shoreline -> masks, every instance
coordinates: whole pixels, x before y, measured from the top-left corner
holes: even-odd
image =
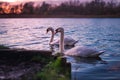
[[[4,14],[0,15],[0,18],[120,18],[120,15],[35,15],[27,14],[29,15],[25,14],[18,14],[20,15],[16,14],[5,14],[3,15]]]
[[[0,76],[0,80],[45,80],[43,79],[48,80],[53,80],[55,76],[56,79],[54,80],[58,80],[57,78],[59,78],[59,80],[69,80],[71,79],[71,63],[68,63],[66,59],[67,58],[63,58],[59,56],[54,56],[51,51],[43,50],[33,50],[17,49],[6,49],[9,47],[1,46],[0,51],[1,55],[0,53],[0,71],[1,69]],[[50,74],[52,73],[54,72],[54,74]],[[48,74],[49,72],[49,76]],[[60,76],[61,75],[63,76]]]

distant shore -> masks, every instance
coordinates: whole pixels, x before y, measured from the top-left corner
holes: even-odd
[[[24,14],[19,14],[21,15],[13,14],[9,14],[5,15],[0,15],[0,18],[120,18],[120,15],[38,15]]]

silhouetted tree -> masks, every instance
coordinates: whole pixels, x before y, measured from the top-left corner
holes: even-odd
[[[23,14],[33,14],[34,12],[34,5],[33,7],[34,3],[35,2],[28,2],[24,4],[23,9]]]
[[[44,14],[42,15],[48,14],[49,8],[50,8],[50,4],[49,4],[45,2],[43,2],[41,6],[39,12],[40,10],[40,14]]]
[[[116,4],[113,0],[112,0],[108,2],[107,1],[106,12],[108,14],[116,14],[116,13],[115,9],[117,5]]]

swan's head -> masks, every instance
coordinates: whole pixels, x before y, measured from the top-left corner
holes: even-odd
[[[46,33],[50,32],[48,31],[54,32],[54,29],[51,27],[49,27],[46,29]]]
[[[64,28],[60,27],[55,30],[55,34],[59,32],[64,32]]]

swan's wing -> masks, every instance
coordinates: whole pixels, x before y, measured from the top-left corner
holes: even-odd
[[[97,57],[101,54],[103,53],[101,53],[95,49],[90,48],[82,46],[77,46],[65,52],[65,55],[75,56],[86,57]]]
[[[74,45],[77,41],[70,37],[65,37],[64,40],[64,44],[67,45]]]
[[[65,52],[65,55],[75,56],[79,56],[78,55],[79,52],[78,47],[75,47],[71,49],[70,49]]]
[[[74,44],[78,42],[79,41],[76,41],[70,37],[65,37],[64,40],[64,45],[67,46],[73,46]],[[50,43],[50,45],[57,45],[58,47],[59,43],[60,40],[58,40],[60,39],[56,40]]]
[[[77,48],[78,52],[78,56],[79,55],[82,57],[97,57],[103,53],[103,52],[98,51],[95,49],[87,47],[79,47]]]

